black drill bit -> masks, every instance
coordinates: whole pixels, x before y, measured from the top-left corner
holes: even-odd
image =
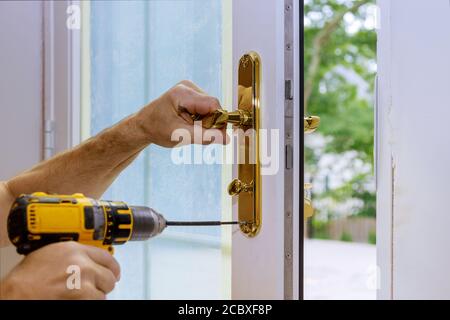
[[[230,225],[245,224],[245,222],[233,221],[167,221],[166,224],[168,226],[213,226],[226,225]]]

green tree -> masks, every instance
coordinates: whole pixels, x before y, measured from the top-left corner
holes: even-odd
[[[305,15],[305,30],[304,34],[305,52],[305,82],[304,101],[306,114],[321,116],[321,123],[318,132],[326,138],[326,144],[321,154],[306,147],[306,170],[314,176],[317,172],[317,163],[324,154],[341,154],[352,150],[357,152],[358,158],[373,167],[373,140],[374,126],[373,103],[371,95],[373,91],[376,68],[376,32],[365,25],[370,5],[374,0],[307,0],[304,7]],[[357,175],[339,188],[328,190],[314,198],[330,198],[338,202],[350,198],[356,198],[362,200],[364,204],[362,208],[357,214],[367,216],[375,216],[375,193],[367,189],[367,185],[373,177],[371,173]],[[365,92],[361,92],[361,85],[367,86]],[[357,79],[356,83],[348,78]]]

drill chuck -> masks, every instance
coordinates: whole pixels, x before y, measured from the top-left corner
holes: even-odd
[[[140,206],[131,206],[130,208],[132,212],[133,217],[134,225],[130,239],[130,241],[139,241],[146,240],[160,234],[166,227],[166,221],[163,216],[153,209],[151,208]]]

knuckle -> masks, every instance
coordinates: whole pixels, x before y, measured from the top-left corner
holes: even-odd
[[[61,245],[62,246],[68,249],[79,249],[81,245],[77,242],[73,241],[65,241],[60,243]]]
[[[79,249],[80,248],[71,244],[65,249],[70,249],[64,251],[61,260],[71,265],[77,265],[81,268],[85,267],[88,263],[88,262],[85,256]]]
[[[184,89],[185,91],[185,86],[181,84],[177,84],[177,85],[171,88],[168,92],[169,97],[173,99],[179,96]]]
[[[83,273],[88,274],[86,275],[91,275],[95,270],[93,263],[89,260],[83,257],[78,257],[78,258],[73,260],[75,264],[79,266]]]
[[[64,242],[59,242],[49,245],[48,248],[52,248],[52,250],[57,249],[58,251],[56,252],[60,253],[67,254],[67,251],[71,252],[79,249],[79,245],[77,242],[73,241],[62,241]]]
[[[185,80],[181,80],[178,84],[180,85],[189,86],[189,85],[193,85],[193,83],[191,81],[184,79]]]
[[[80,256],[83,251],[83,245],[80,244],[80,243],[73,241],[69,241],[67,242],[62,242],[61,248],[64,255],[65,256],[73,257],[74,256]]]

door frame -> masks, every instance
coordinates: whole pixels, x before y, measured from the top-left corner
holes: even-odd
[[[81,89],[81,59],[80,55],[81,33],[76,20],[81,19],[80,12],[74,12],[72,8],[80,8],[81,4],[79,0],[66,0],[62,1],[43,1],[43,18],[44,56],[43,69],[44,89],[43,148],[44,160],[71,147],[80,143]],[[70,19],[75,19],[71,28],[69,28]]]
[[[441,40],[448,38],[450,24],[449,2],[445,0],[428,1],[414,0],[377,0],[380,11],[380,27],[378,31],[378,71],[376,147],[377,207],[377,261],[380,273],[378,299],[450,299],[450,289],[448,271],[450,263],[447,252],[447,244],[450,239],[448,228],[450,221],[447,204],[450,154],[448,150],[450,131],[448,126],[450,95],[448,88],[450,64],[448,59],[450,48],[448,41]]]

